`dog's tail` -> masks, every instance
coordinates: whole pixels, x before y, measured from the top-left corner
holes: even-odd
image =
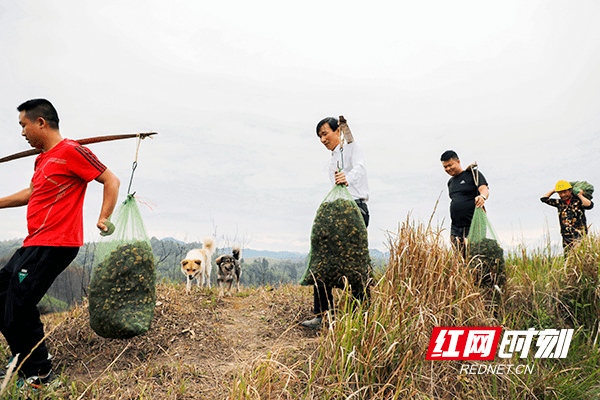
[[[204,239],[203,245],[203,249],[207,251],[211,254],[214,252],[215,248],[215,244],[213,238],[209,237],[208,237]]]
[[[234,245],[232,249],[232,254],[235,259],[239,261],[241,259],[242,251],[241,247],[238,245]]]

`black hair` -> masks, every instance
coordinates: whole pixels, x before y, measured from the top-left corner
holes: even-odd
[[[31,99],[18,106],[17,109],[20,112],[24,111],[26,116],[29,120],[34,121],[41,117],[47,122],[50,128],[58,130],[59,122],[58,113],[52,104],[47,99]]]
[[[331,129],[335,132],[338,128],[338,121],[336,118],[332,117],[327,117],[322,120],[317,124],[316,131],[317,135],[319,135],[319,132],[322,126],[326,123],[328,124]]]
[[[446,150],[441,156],[440,160],[443,162],[450,161],[448,160],[454,159],[458,160],[459,158],[456,152],[452,150]]]

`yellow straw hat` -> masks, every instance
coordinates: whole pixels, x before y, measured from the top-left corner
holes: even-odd
[[[558,181],[555,187],[555,191],[559,192],[562,191],[567,190],[572,188],[571,184],[568,182],[564,180],[559,180],[561,181]]]

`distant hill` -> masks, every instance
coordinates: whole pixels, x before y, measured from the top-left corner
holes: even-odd
[[[167,237],[162,239],[158,239],[154,237],[151,239],[154,239],[166,242],[170,242],[174,243],[178,245],[185,245],[186,243],[184,242],[171,237]]]
[[[285,251],[279,251],[259,250],[244,248],[242,256],[246,258],[254,258],[261,257],[282,260],[302,260],[308,256],[308,253],[293,252]],[[10,257],[14,251],[22,245],[22,239],[11,240],[0,242],[0,260],[4,257]],[[153,247],[158,242],[169,244],[180,247],[186,250],[195,247],[201,247],[201,243],[187,243],[170,237],[159,239],[153,237],[151,241],[153,242]],[[370,249],[370,254],[373,259],[387,259],[389,256],[389,251],[384,253],[377,249]],[[226,253],[231,254],[231,247],[221,248],[217,251],[222,254]]]
[[[262,250],[247,249],[243,249],[242,256],[244,258],[268,258],[280,260],[301,260],[307,257],[308,253],[291,252],[283,251],[276,252],[272,251]],[[372,258],[375,259],[387,259],[389,256],[389,252],[384,253],[377,249],[370,249],[369,251]],[[231,253],[231,248],[223,248],[218,250],[221,253]]]
[[[372,259],[388,259],[390,254],[387,251],[384,253],[377,249],[370,249],[369,251]]]
[[[4,266],[9,260],[18,248],[22,247],[23,239],[11,239],[13,240],[0,241],[0,268]]]
[[[299,260],[303,259],[309,255],[305,253],[279,251],[279,252],[263,250],[243,249],[242,254],[242,258],[253,258],[260,257],[276,259],[281,260]],[[231,247],[226,249],[218,249],[224,253],[231,253]]]

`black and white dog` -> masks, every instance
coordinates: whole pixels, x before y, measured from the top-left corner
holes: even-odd
[[[228,285],[227,293],[231,295],[231,289],[235,280],[236,287],[236,291],[239,292],[239,283],[241,275],[241,268],[240,264],[241,256],[241,248],[238,246],[233,246],[232,251],[232,255],[223,255],[217,258],[216,262],[218,269],[217,281],[220,288],[220,295],[224,296],[223,286]]]

